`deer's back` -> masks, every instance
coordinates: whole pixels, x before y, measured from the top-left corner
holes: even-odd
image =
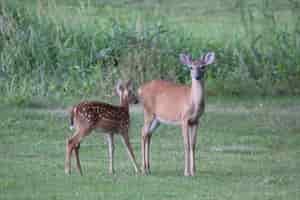
[[[89,126],[96,127],[109,130],[110,129],[116,129],[120,128],[124,126],[128,127],[129,121],[129,115],[128,111],[125,107],[117,106],[101,102],[93,101],[84,101],[74,106],[73,111],[76,117],[76,121],[82,123],[86,124]]]

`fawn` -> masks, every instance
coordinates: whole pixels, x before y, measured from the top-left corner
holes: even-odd
[[[76,105],[71,109],[70,116],[71,127],[75,128],[75,132],[73,136],[67,139],[66,144],[65,174],[70,174],[71,167],[71,163],[70,159],[72,155],[72,152],[74,149],[76,160],[78,172],[82,175],[82,171],[79,158],[79,153],[80,143],[83,137],[88,136],[94,129],[99,129],[107,135],[108,148],[109,156],[109,173],[114,174],[114,166],[113,162],[114,152],[114,134],[118,133],[122,136],[122,140],[127,150],[129,156],[133,164],[135,171],[137,172],[139,171],[131,145],[129,139],[128,133],[130,122],[129,108],[129,104],[135,103],[134,104],[138,103],[137,97],[133,94],[132,83],[131,81],[127,81],[124,85],[119,81],[116,86],[116,90],[120,98],[120,105],[118,106],[100,102],[94,101],[84,101]]]

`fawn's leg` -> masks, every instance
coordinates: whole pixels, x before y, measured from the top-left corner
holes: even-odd
[[[107,136],[108,149],[109,161],[109,173],[112,174],[114,173],[114,135],[111,133],[110,132]]]
[[[71,168],[71,158],[73,150],[74,149],[77,142],[77,138],[79,134],[79,131],[75,131],[75,132],[71,138],[67,138],[66,143],[66,150],[65,167],[65,172],[66,174],[70,174]]]
[[[77,165],[77,169],[80,175],[83,175],[81,166],[79,156],[80,142],[79,142],[77,146],[76,146],[74,150],[75,150],[76,161]]]
[[[78,129],[70,139],[67,139],[66,150],[66,155],[65,168],[65,172],[66,174],[70,174],[71,168],[71,160],[70,160],[72,153],[73,150],[75,150],[76,161],[77,165],[77,169],[82,176],[82,171],[80,162],[79,155],[80,142],[82,138],[90,133],[90,129]]]
[[[122,139],[125,146],[127,150],[127,152],[131,160],[133,165],[136,172],[137,174],[139,171],[135,157],[133,151],[132,147],[129,140],[128,134],[127,130],[126,132],[124,132],[120,135],[122,135]]]

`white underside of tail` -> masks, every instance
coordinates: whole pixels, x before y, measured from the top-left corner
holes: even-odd
[[[69,130],[74,130],[75,129],[74,126],[71,125],[69,128],[71,129]]]

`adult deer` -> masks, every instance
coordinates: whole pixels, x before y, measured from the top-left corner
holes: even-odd
[[[106,133],[107,133],[107,137],[109,157],[109,173],[114,173],[114,166],[113,162],[114,152],[114,134],[119,132],[122,137],[123,142],[127,149],[128,154],[133,164],[135,171],[137,172],[139,171],[136,163],[135,157],[129,140],[128,130],[130,121],[129,110],[129,103],[137,103],[138,101],[135,95],[133,94],[131,80],[123,84],[119,81],[116,87],[116,90],[120,98],[120,106],[117,106],[95,101],[85,101],[80,103],[72,108],[71,113],[70,122],[71,120],[71,127],[75,127],[75,132],[73,136],[66,141],[66,149],[65,172],[66,174],[70,174],[71,164],[70,158],[74,149],[75,153],[78,171],[82,176],[82,171],[79,158],[79,154],[80,142],[82,138],[90,134],[94,129],[100,129]]]
[[[204,98],[204,82],[203,78],[205,73],[206,66],[213,63],[215,58],[214,53],[207,53],[207,54],[193,61],[190,55],[182,54],[180,56],[180,61],[189,68],[192,81],[191,86],[180,85],[168,81],[158,80],[154,80],[141,86],[138,91],[140,99],[142,103],[144,111],[144,125],[142,129],[141,143],[142,157],[142,167],[143,173],[147,174],[150,173],[150,164],[149,160],[150,154],[150,142],[152,133],[160,123],[177,125],[181,126],[184,143],[185,164],[184,175],[187,176],[194,176],[195,172],[195,151],[197,131],[199,123],[199,117],[203,114],[205,105]]]

